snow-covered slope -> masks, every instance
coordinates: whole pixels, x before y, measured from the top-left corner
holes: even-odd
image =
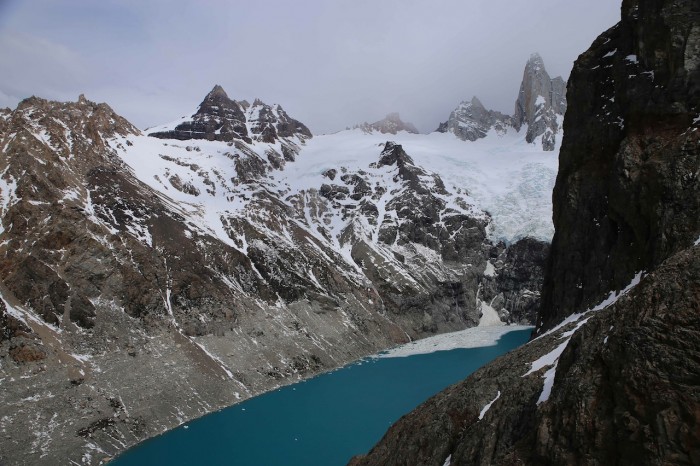
[[[280,144],[259,143],[250,145],[243,151],[219,141],[184,141],[162,140],[143,136],[117,142],[123,150],[117,151],[142,181],[180,203],[182,208],[190,212],[195,223],[224,241],[231,242],[221,223],[221,215],[243,215],[255,192],[265,190],[279,194],[280,199],[288,200],[330,182],[325,173],[329,170],[365,171],[372,174],[373,181],[387,188],[389,192],[397,188],[390,171],[370,168],[377,161],[387,139],[386,135],[356,129],[328,135],[317,136],[305,143],[295,161],[278,170],[268,167],[260,173],[269,172],[269,176],[257,178],[256,183],[241,183],[248,175],[244,161],[252,158],[263,167],[268,153],[281,152]],[[557,158],[550,152],[544,152],[539,145],[524,142],[525,132],[510,132],[501,136],[493,129],[486,138],[466,143],[448,133],[414,134],[403,132],[390,136],[391,140],[402,146],[418,165],[441,177],[450,199],[462,198],[469,207],[458,207],[462,212],[477,216],[490,215],[489,236],[492,240],[510,243],[527,236],[549,242],[553,233],[551,217],[551,193],[557,173]],[[348,223],[338,211],[326,228],[338,239]]]
[[[501,136],[493,129],[486,138],[471,142],[463,142],[450,133],[413,134],[402,132],[390,136],[390,140],[402,145],[404,149],[414,160],[416,164],[440,176],[448,192],[456,197],[462,197],[475,208],[489,213],[491,217],[489,237],[495,241],[513,242],[528,235],[547,242],[553,235],[551,215],[551,192],[555,181],[558,161],[556,155],[542,150],[540,145],[525,143],[525,132],[518,133],[513,131]],[[297,161],[287,167],[280,179],[295,191],[321,185],[325,170],[345,167],[351,170],[367,169],[377,158],[377,154],[387,139],[386,135],[374,133],[368,135],[360,130],[349,130],[330,135],[316,136],[303,148]]]

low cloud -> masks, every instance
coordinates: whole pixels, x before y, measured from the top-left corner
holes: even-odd
[[[619,19],[619,5],[609,0],[543,0],[538,3],[508,0],[402,0],[334,2],[315,0],[292,2],[277,0],[239,4],[212,0],[193,3],[182,0],[145,2],[105,0],[90,8],[77,1],[56,2],[37,0],[14,4],[0,30],[0,46],[3,50],[1,91],[9,97],[35,94],[54,99],[74,98],[81,93],[107,102],[138,126],[150,126],[174,119],[194,109],[214,84],[222,84],[232,98],[247,99],[260,98],[269,103],[280,103],[291,115],[306,123],[316,133],[331,132],[362,121],[374,121],[395,110],[425,133],[434,130],[460,101],[477,95],[485,106],[511,114],[525,64],[531,52],[540,52],[551,75],[568,76],[573,60],[589,46],[596,36]]]

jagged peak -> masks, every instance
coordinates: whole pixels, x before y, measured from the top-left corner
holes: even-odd
[[[402,167],[406,164],[413,164],[413,161],[409,155],[404,151],[402,146],[393,141],[387,141],[381,154],[378,165],[379,167],[389,165],[397,165],[398,167]]]
[[[277,104],[270,106],[257,97],[252,104],[245,100],[238,101],[230,98],[222,87],[216,84],[200,104],[196,112],[190,117],[184,117],[173,123],[152,128],[148,135],[156,138],[185,140],[194,139],[206,139],[230,142],[234,140],[239,140],[249,143],[256,141],[267,143],[272,143],[277,139],[293,137],[304,139],[312,137],[310,130],[303,124],[293,119]]]
[[[229,98],[226,92],[221,85],[218,84],[217,83],[207,95],[204,100],[206,100],[230,99]]]

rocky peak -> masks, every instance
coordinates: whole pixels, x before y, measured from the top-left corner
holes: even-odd
[[[252,105],[245,101],[232,100],[218,83],[207,95],[199,106],[197,111],[191,117],[185,117],[176,123],[153,128],[149,136],[165,139],[177,139],[181,140],[200,139],[223,141],[230,142],[238,140],[251,144],[255,141],[267,143],[273,143],[282,138],[296,138],[302,141],[311,137],[311,133],[305,125],[289,117],[279,105],[269,106],[259,99],[255,99]]]
[[[216,84],[213,88],[208,94],[205,98],[205,102],[209,101],[210,102],[221,102],[226,100],[230,100],[228,96],[223,87],[218,84]]]
[[[507,126],[511,126],[511,118],[498,112],[487,110],[475,95],[470,101],[463,101],[450,115],[448,121],[441,123],[437,131],[440,132],[451,132],[460,139],[472,141],[485,137],[491,129],[494,129],[500,134],[506,131]]]
[[[410,156],[404,151],[402,145],[396,143],[392,141],[387,141],[383,150],[380,156],[380,159],[378,163],[378,167],[390,165],[395,165],[400,168],[401,168],[408,164],[413,165],[414,163]]]
[[[557,116],[563,116],[566,109],[565,91],[566,83],[561,77],[552,79],[546,71],[542,57],[535,52],[527,62],[523,74],[523,78],[515,105],[515,112],[513,118],[513,123],[518,132],[523,125],[528,125],[526,137],[528,143],[535,142],[537,138],[541,136],[541,142],[543,150],[553,150],[555,145],[555,136],[560,130]]]

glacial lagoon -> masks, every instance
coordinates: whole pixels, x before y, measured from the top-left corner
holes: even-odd
[[[195,420],[142,443],[118,457],[110,464],[119,466],[152,465],[303,466],[322,466],[345,465],[352,456],[367,452],[383,435],[390,425],[434,394],[459,381],[493,359],[527,342],[532,328],[518,327],[482,330],[491,332],[485,339],[478,329],[470,329],[476,342],[460,345],[455,336],[437,337],[436,343],[408,345],[398,350],[362,360],[314,378],[275,390]],[[489,335],[497,335],[489,342]]]

